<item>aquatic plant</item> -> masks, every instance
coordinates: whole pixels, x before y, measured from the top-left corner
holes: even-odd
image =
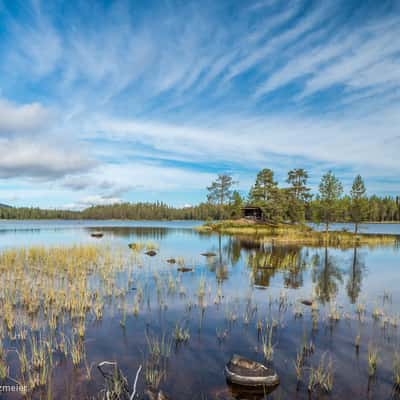
[[[325,363],[326,353],[323,353],[321,357],[318,365],[316,368],[312,367],[310,368],[309,375],[308,391],[311,393],[318,388],[328,393],[333,390],[334,377],[333,364],[331,356]]]
[[[80,365],[84,357],[84,350],[83,343],[79,339],[77,342],[72,334],[70,345],[70,352],[72,361],[74,366],[76,367]]]
[[[181,327],[179,323],[176,323],[174,333],[174,338],[177,343],[181,342],[185,342],[189,340],[190,338],[190,333],[188,328],[185,328]]]
[[[299,386],[299,384],[302,380],[303,370],[304,362],[303,351],[299,351],[296,356],[296,360],[294,362],[294,366],[296,375],[297,383],[297,389]]]
[[[160,385],[161,381],[164,379],[166,379],[167,373],[165,366],[155,365],[152,363],[146,362],[145,365],[144,374],[146,383],[149,387],[153,389],[157,389]]]
[[[264,356],[264,358],[268,361],[272,361],[274,352],[274,347],[272,343],[273,329],[273,328],[272,324],[267,324],[265,333],[262,337],[262,349]]]
[[[369,377],[371,377],[375,376],[377,368],[378,362],[378,351],[376,347],[369,343],[368,348],[368,373]]]
[[[147,349],[153,360],[159,360],[162,358],[169,358],[171,353],[172,344],[172,340],[163,333],[160,339],[157,335],[146,334]]]

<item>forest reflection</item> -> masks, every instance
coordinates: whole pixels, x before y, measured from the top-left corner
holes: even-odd
[[[334,248],[313,248],[294,245],[278,245],[245,239],[229,238],[222,247],[220,236],[218,256],[209,260],[209,270],[215,271],[217,280],[223,280],[228,278],[229,270],[227,265],[234,267],[241,259],[251,271],[251,277],[254,285],[259,288],[268,288],[271,284],[271,280],[279,274],[283,277],[284,287],[292,289],[297,289],[303,286],[305,279],[304,274],[309,270],[314,289],[315,295],[322,304],[328,303],[335,298],[340,287],[346,282],[346,292],[351,304],[356,304],[362,289],[362,281],[367,269],[361,250],[356,247],[338,255]]]

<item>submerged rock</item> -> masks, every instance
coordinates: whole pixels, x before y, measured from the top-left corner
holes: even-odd
[[[228,381],[236,385],[251,387],[257,387],[264,386],[268,387],[277,386],[279,383],[279,377],[275,371],[262,364],[245,358],[239,355],[235,354],[228,363],[225,368],[225,374]]]
[[[300,300],[300,303],[307,306],[311,306],[313,305],[313,301],[308,299],[304,299]]]
[[[181,267],[176,270],[179,272],[189,272],[193,271],[193,268],[183,267]]]
[[[171,259],[167,259],[166,262],[170,264],[175,264],[176,262],[177,261],[173,258],[169,258]]]
[[[157,253],[156,251],[152,250],[145,252],[145,254],[152,257],[156,255]]]
[[[101,232],[95,232],[91,233],[91,236],[95,238],[99,238],[103,237],[103,233]]]
[[[207,257],[211,257],[216,256],[216,253],[210,252],[203,252],[205,253],[201,253],[201,255]]]

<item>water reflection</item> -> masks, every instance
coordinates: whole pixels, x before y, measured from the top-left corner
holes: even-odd
[[[317,367],[321,354],[327,351],[333,352],[336,371],[334,399],[346,398],[349,387],[359,389],[358,384],[365,381],[369,337],[374,338],[383,353],[379,373],[384,376],[386,388],[390,386],[389,377],[391,373],[384,365],[392,365],[393,346],[381,340],[381,325],[367,318],[361,327],[353,309],[343,302],[343,296],[355,304],[361,295],[380,300],[383,288],[392,290],[394,302],[386,306],[387,317],[397,326],[397,311],[398,301],[395,285],[399,278],[398,253],[392,249],[368,248],[337,249],[271,244],[249,239],[214,235],[206,236],[186,229],[159,227],[92,227],[65,230],[63,235],[55,228],[40,236],[35,230],[8,239],[13,246],[26,246],[30,236],[36,236],[44,243],[53,237],[55,244],[64,246],[66,240],[94,243],[117,250],[108,256],[118,257],[115,262],[116,269],[103,269],[101,274],[93,276],[88,268],[89,283],[81,293],[92,290],[92,283],[101,289],[87,300],[92,310],[86,322],[85,344],[89,363],[117,359],[122,370],[128,373],[138,367],[138,363],[150,360],[149,337],[175,338],[177,326],[188,329],[190,339],[173,347],[161,387],[173,399],[255,399],[307,398],[307,388],[303,385],[299,393],[296,389],[293,363],[300,346],[304,345],[305,332],[313,329],[315,312],[298,302],[313,291],[317,295],[312,299],[326,303],[337,297],[340,307],[353,315],[344,323],[339,321],[330,332],[335,338],[334,348],[324,329],[312,332],[318,353],[308,360],[304,382],[311,366]],[[274,350],[273,366],[282,378],[282,385],[274,392],[268,395],[244,392],[224,383],[223,369],[226,361],[236,352],[260,362],[264,360],[261,346],[266,336],[270,331]],[[102,383],[96,375],[85,381],[77,371],[73,378],[65,378],[65,384],[58,383],[68,371],[62,365],[57,376],[55,398],[88,398],[100,391]],[[32,294],[50,288],[57,291],[66,282],[73,287],[84,280],[76,278],[51,281],[41,266],[30,271],[35,281],[38,274],[43,284],[32,286],[23,268],[19,280],[24,282],[25,295],[29,300]],[[348,360],[354,349],[353,338],[360,328],[363,342],[358,356],[365,367],[358,369]],[[127,247],[130,242],[158,245],[157,255],[149,258],[142,250],[136,253]],[[9,268],[3,268],[3,287],[15,287]],[[1,304],[2,310],[17,310],[20,305],[20,289],[15,289],[17,302],[10,302],[6,308]],[[317,326],[326,326],[325,310],[318,304]],[[96,241],[89,236],[94,229],[104,232],[104,237]],[[64,396],[64,386],[80,390],[79,394]],[[394,325],[389,329],[384,332],[393,334],[391,343],[399,343]],[[78,319],[67,326],[66,333],[70,334],[78,323]],[[193,271],[186,274],[179,272],[177,268],[186,265]],[[360,391],[352,394],[353,399],[363,399],[365,393]],[[303,315],[294,317],[293,312],[299,303]],[[267,293],[254,290],[254,286],[271,289]],[[120,249],[122,257],[127,257],[123,268],[119,256]],[[171,256],[177,260],[176,264],[166,262]],[[281,301],[288,301],[289,307],[281,308]],[[99,310],[104,313],[98,321],[95,316]],[[15,344],[13,339],[6,344],[13,349]],[[5,289],[3,303],[11,291]],[[27,320],[18,318],[17,323],[23,325]],[[267,323],[276,326],[268,332]],[[207,252],[216,254],[208,257],[201,255]],[[12,376],[18,376],[14,369],[9,370]],[[371,309],[367,309],[367,315],[371,316]],[[370,276],[366,275],[368,265]]]
[[[229,241],[223,248],[222,243],[222,235],[218,235],[218,251],[216,257],[207,257],[207,263],[209,271],[214,272],[218,283],[220,283],[228,278],[229,274],[228,269],[228,264],[232,259],[232,257],[235,251],[238,256],[237,261],[240,257],[240,248],[235,249]]]
[[[350,266],[349,275],[348,281],[346,287],[347,293],[351,304],[355,304],[357,301],[361,291],[362,286],[362,282],[363,276],[366,270],[366,266],[364,261],[358,253],[358,247],[354,247],[352,261]]]
[[[327,247],[324,248],[322,256],[319,254],[314,255],[313,263],[312,280],[315,285],[315,292],[317,297],[322,304],[329,302],[338,294],[339,284],[343,283],[343,275],[342,271],[338,265],[338,262],[335,256],[330,255]]]
[[[319,249],[313,249],[292,245],[284,245],[264,244],[258,241],[244,239],[230,238],[226,240],[225,245],[221,247],[221,236],[217,239],[219,244],[217,257],[208,259],[209,270],[215,273],[218,281],[228,279],[229,271],[227,265],[235,266],[242,258],[251,270],[254,285],[261,288],[269,287],[273,278],[279,274],[283,277],[284,287],[292,289],[297,289],[303,286],[305,281],[304,273],[310,269],[312,281],[317,298],[323,303],[328,303],[337,296],[339,289],[344,282],[344,276],[347,271],[346,293],[351,304],[356,304],[361,291],[363,277],[367,270],[364,258],[357,247],[353,249],[348,271],[341,267],[346,263],[345,258],[334,254],[334,249],[327,248]]]
[[[186,229],[159,227],[84,227],[85,231],[89,234],[95,231],[100,231],[107,235],[116,237],[125,238],[129,238],[134,236],[136,239],[141,240],[151,239],[152,240],[164,240],[168,235],[172,236],[180,232],[185,232],[186,235],[192,231]]]
[[[293,288],[297,288],[303,285],[303,274],[309,262],[308,258],[308,253],[302,251],[302,248],[298,246],[283,246],[259,244],[254,244],[250,247],[247,242],[244,250],[247,254],[247,265],[252,271],[255,286],[267,288],[270,284],[270,279],[279,272],[283,274],[285,287]]]

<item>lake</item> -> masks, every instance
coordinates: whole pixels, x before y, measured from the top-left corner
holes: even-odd
[[[193,230],[202,221],[0,221],[0,269],[2,284],[0,291],[0,309],[2,315],[0,359],[8,368],[2,384],[25,383],[35,387],[29,394],[31,398],[76,399],[95,398],[105,387],[106,381],[96,366],[103,361],[115,361],[132,388],[137,369],[142,366],[137,385],[140,394],[150,388],[155,393],[161,389],[171,400],[240,399],[388,399],[397,393],[393,381],[400,344],[399,326],[400,316],[400,262],[398,246],[342,249],[299,246],[274,246],[246,238],[201,234]],[[235,353],[270,366],[279,374],[280,384],[272,392],[259,393],[230,385],[225,379],[224,366]],[[400,224],[365,224],[361,229],[373,233],[400,233]],[[319,368],[334,376],[330,393],[310,378]],[[46,342],[47,355],[35,359],[35,348]],[[5,399],[25,398],[17,393],[2,394]],[[21,368],[24,351],[31,367]],[[301,354],[299,378],[294,364]],[[302,299],[312,300],[312,307],[301,304]],[[368,362],[377,355],[376,369]],[[93,232],[102,232],[102,238],[91,237]],[[51,365],[50,371],[44,376],[44,365]],[[74,352],[78,347],[81,355],[79,360]],[[135,250],[127,247],[135,242]],[[145,255],[154,250],[155,256]]]

